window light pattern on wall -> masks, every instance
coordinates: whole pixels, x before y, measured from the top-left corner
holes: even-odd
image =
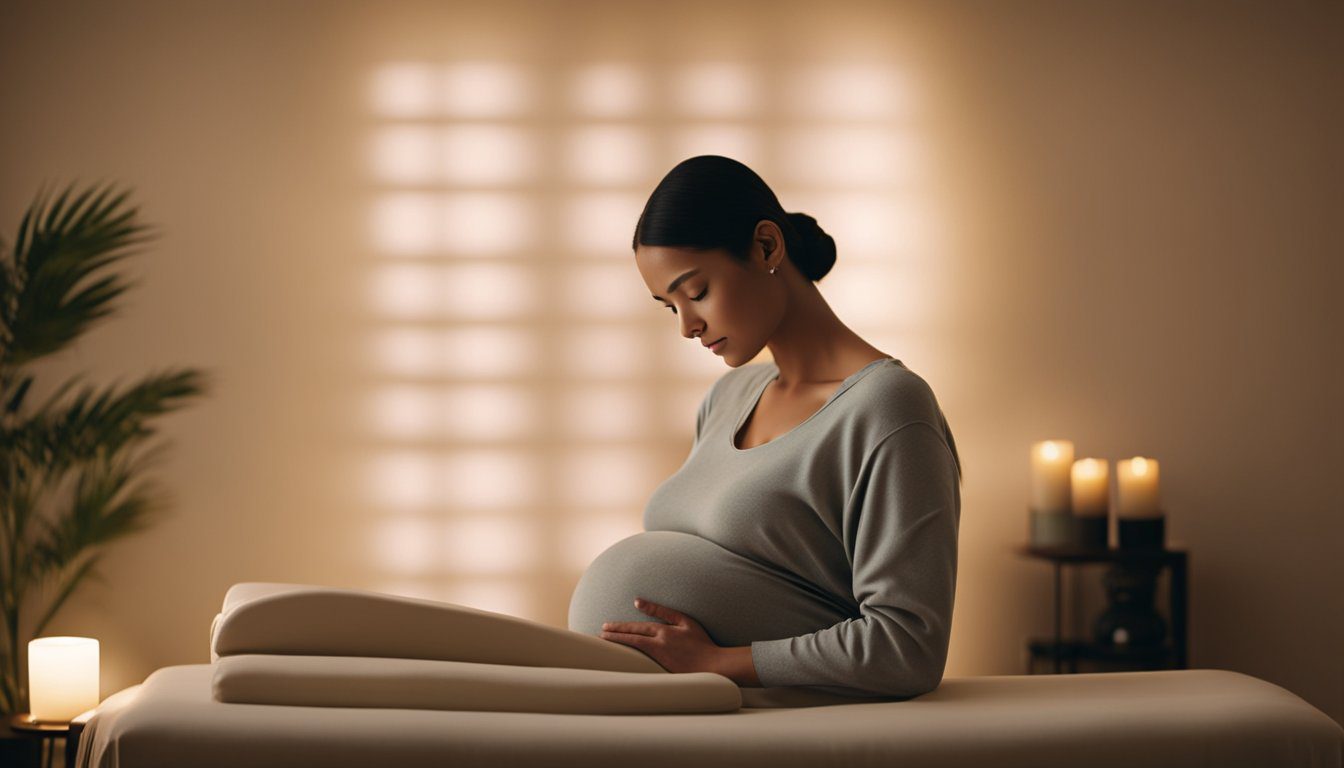
[[[656,69],[633,63],[597,62],[544,72],[499,62],[391,62],[371,72],[370,107],[377,120],[365,156],[375,189],[369,212],[371,263],[364,299],[374,320],[367,357],[372,376],[362,424],[375,450],[362,481],[372,518],[369,551],[388,591],[447,600],[536,619],[545,613],[532,599],[540,583],[576,576],[606,546],[641,529],[642,509],[666,464],[656,457],[689,447],[697,406],[709,384],[726,370],[720,359],[680,335],[674,317],[649,297],[628,250],[634,223],[653,184],[678,161],[695,154],[723,154],[744,161],[770,182],[788,210],[810,212],[837,240],[840,261],[818,286],[842,319],[872,343],[899,355],[899,342],[932,315],[939,293],[929,254],[936,232],[926,200],[927,158],[915,136],[910,86],[889,63],[802,66],[786,71],[727,61]]]

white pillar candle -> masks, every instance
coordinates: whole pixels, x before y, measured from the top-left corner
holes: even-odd
[[[1108,463],[1105,459],[1085,458],[1074,462],[1072,466],[1071,484],[1072,492],[1072,511],[1077,516],[1104,516],[1108,515],[1109,499],[1109,478]]]
[[[1031,453],[1032,474],[1031,479],[1031,508],[1038,512],[1068,512],[1070,508],[1071,469],[1074,458],[1074,446],[1071,441],[1058,439],[1038,442],[1033,445]]]
[[[1143,457],[1135,457],[1117,462],[1117,478],[1118,484],[1117,517],[1160,517],[1159,494],[1159,465],[1157,460]]]
[[[28,646],[30,713],[33,719],[40,722],[68,722],[80,714],[97,706],[99,702],[99,645],[97,639],[78,637],[45,637],[31,640]]]

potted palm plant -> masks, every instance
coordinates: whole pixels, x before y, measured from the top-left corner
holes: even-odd
[[[205,392],[207,384],[200,370],[181,368],[152,373],[126,387],[85,385],[77,374],[59,385],[40,403],[34,403],[35,364],[73,344],[78,337],[112,314],[129,283],[111,268],[156,236],[127,201],[130,194],[107,185],[69,186],[53,197],[40,192],[22,217],[12,246],[0,241],[0,618],[0,714],[26,711],[28,702],[23,660],[28,639],[39,636],[69,597],[92,577],[108,543],[146,527],[167,505],[163,490],[142,476],[147,467],[163,454],[164,441],[150,442],[156,433],[150,422]]]

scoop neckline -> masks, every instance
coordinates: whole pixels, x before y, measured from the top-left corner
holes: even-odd
[[[764,443],[747,448],[737,448],[736,437],[748,417],[753,414],[767,386],[779,377],[779,369],[772,360],[765,364],[774,369],[773,375],[768,376],[757,386],[746,410],[740,413],[734,426],[728,435],[729,448],[736,453],[749,453],[779,442],[802,428],[820,414],[855,383],[878,365],[889,361],[899,363],[899,359],[888,356],[875,359],[845,379],[821,406],[804,420],[787,431]]]

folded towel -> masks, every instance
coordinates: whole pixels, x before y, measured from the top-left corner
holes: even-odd
[[[707,672],[652,675],[643,673],[397,658],[388,658],[243,654],[222,657],[214,663],[213,692],[215,700],[230,703],[338,707],[396,708],[584,714],[672,714],[733,712],[743,703],[737,685],[724,676]]]

